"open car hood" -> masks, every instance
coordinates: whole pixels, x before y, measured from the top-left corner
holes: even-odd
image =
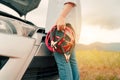
[[[11,8],[17,12],[19,12],[17,13],[21,16],[25,15],[30,11],[38,7],[39,4],[41,0],[0,0],[0,4],[1,3]]]

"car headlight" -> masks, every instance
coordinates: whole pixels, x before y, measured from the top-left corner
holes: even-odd
[[[17,33],[15,28],[10,22],[2,20],[0,20],[0,33],[4,33],[13,34]]]

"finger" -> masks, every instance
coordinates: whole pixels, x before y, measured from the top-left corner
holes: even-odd
[[[58,32],[60,29],[60,27],[58,25],[57,28]]]
[[[65,26],[66,27],[64,24],[61,28],[61,30],[65,30]]]
[[[63,24],[60,28],[60,30],[64,30],[64,26]]]
[[[63,28],[64,30],[66,26],[66,25],[64,23]]]

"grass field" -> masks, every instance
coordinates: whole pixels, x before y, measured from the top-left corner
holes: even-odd
[[[79,67],[81,80],[120,80],[120,52],[115,52],[103,51],[99,51],[95,49],[91,50],[83,50],[77,51],[77,54],[76,54],[78,65]]]

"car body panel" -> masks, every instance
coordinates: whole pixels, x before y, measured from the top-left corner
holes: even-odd
[[[13,15],[9,14],[9,12],[0,11],[0,79],[3,80],[40,80],[44,78],[44,80],[53,80],[53,78],[56,79],[58,78],[58,72],[56,62],[55,62],[53,54],[47,48],[45,44],[45,36],[46,38],[45,28],[39,27],[33,24],[33,23],[23,19],[18,18]],[[10,6],[12,2],[13,5],[15,1],[18,2],[18,3],[23,1],[23,3],[27,5],[27,1],[35,1],[39,2],[39,0],[38,1],[36,0],[1,0],[0,2],[1,4],[1,1],[10,2]],[[26,15],[27,12],[29,12],[29,10],[22,13],[23,12],[17,12],[21,15]],[[16,7],[16,11],[19,10],[17,6],[14,6],[15,9]],[[34,3],[36,6],[37,7],[39,3],[36,4]],[[24,3],[24,1],[26,1],[26,3]],[[31,10],[34,8],[30,8]],[[9,5],[6,6],[10,7]],[[24,5],[23,7],[25,7]],[[27,10],[26,8],[25,10]],[[57,74],[57,78],[56,76]]]
[[[27,56],[27,53],[30,53],[32,49],[34,44],[35,44],[35,39],[33,39],[25,37],[13,35],[0,34],[0,55],[12,57],[17,58],[22,58]],[[17,47],[19,48],[16,48]]]
[[[29,63],[34,55],[33,53],[36,53],[33,51],[36,51],[37,47],[36,49],[34,45],[35,43],[35,39],[32,39],[20,36],[13,35],[1,34],[0,35],[0,54],[1,56],[5,56],[9,57],[9,59],[7,63],[0,71],[0,79],[5,80],[19,80],[16,78],[20,76],[18,75],[24,72],[20,70],[24,70],[23,69],[25,70],[25,65],[29,65],[26,63]]]

